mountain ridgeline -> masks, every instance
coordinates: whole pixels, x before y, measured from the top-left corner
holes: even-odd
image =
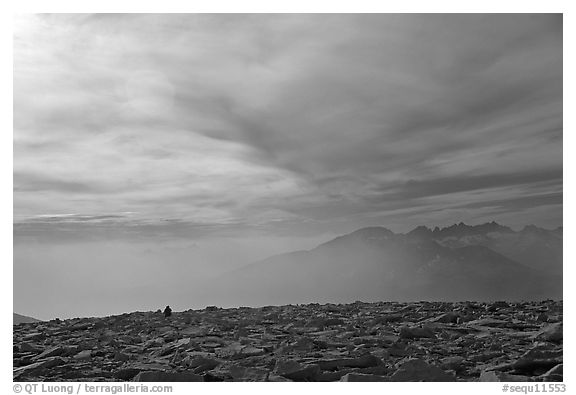
[[[493,222],[471,227],[462,223],[441,229],[421,226],[405,234],[397,234],[383,227],[364,228],[336,238],[309,251],[299,251],[275,256],[241,268],[219,278],[217,288],[222,294],[235,296],[234,304],[254,305],[321,302],[345,303],[357,300],[370,301],[390,300],[397,301],[527,300],[562,299],[562,227],[551,231],[530,225],[518,232]]]
[[[32,323],[41,322],[38,319],[27,316],[22,315],[15,313],[13,313],[13,324],[16,325],[24,323]]]

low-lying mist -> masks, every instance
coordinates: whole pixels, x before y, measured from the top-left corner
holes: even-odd
[[[331,237],[326,236],[317,238],[248,237],[213,239],[204,239],[200,241],[177,240],[157,242],[127,241],[106,241],[41,243],[27,241],[14,243],[14,311],[40,319],[67,318],[90,316],[102,316],[127,312],[157,310],[169,304],[176,311],[216,304],[234,305],[234,295],[224,295],[222,291],[213,291],[215,282],[221,274],[273,255],[300,249],[309,249]],[[265,299],[260,304],[268,304]]]

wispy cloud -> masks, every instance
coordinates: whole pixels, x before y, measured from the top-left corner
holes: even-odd
[[[562,191],[562,17],[558,15],[392,15],[29,15],[14,39],[14,208],[16,218],[38,220],[38,215],[76,213],[75,226],[86,228],[111,213],[138,212],[125,218],[108,218],[118,226],[145,221],[150,232],[171,227],[176,235],[207,226],[219,229],[232,225],[274,232],[339,229],[343,226],[358,227],[377,221],[400,224],[415,225],[439,213],[436,219],[473,220],[505,218],[513,224],[557,221],[563,208],[556,195]],[[539,207],[551,205],[554,214],[547,221]]]

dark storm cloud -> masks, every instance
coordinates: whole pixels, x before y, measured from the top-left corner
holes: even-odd
[[[234,223],[250,228],[303,229],[313,223],[334,220],[333,231],[345,223],[357,226],[402,215],[405,223],[418,225],[424,211],[458,222],[469,214],[459,209],[468,204],[475,219],[497,214],[530,222],[542,219],[540,208],[551,204],[534,196],[562,193],[562,15],[527,14],[237,15],[67,15],[31,16],[20,23],[15,35],[14,112],[16,212],[18,219],[53,213],[93,216],[130,211],[137,213],[121,221],[177,219],[190,224],[211,224],[215,230]],[[190,230],[180,222],[163,224],[183,234]],[[502,202],[494,212],[488,202]]]

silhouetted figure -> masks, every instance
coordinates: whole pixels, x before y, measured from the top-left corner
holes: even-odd
[[[167,305],[164,311],[164,315],[166,318],[171,316],[172,311],[170,307],[168,306]]]

